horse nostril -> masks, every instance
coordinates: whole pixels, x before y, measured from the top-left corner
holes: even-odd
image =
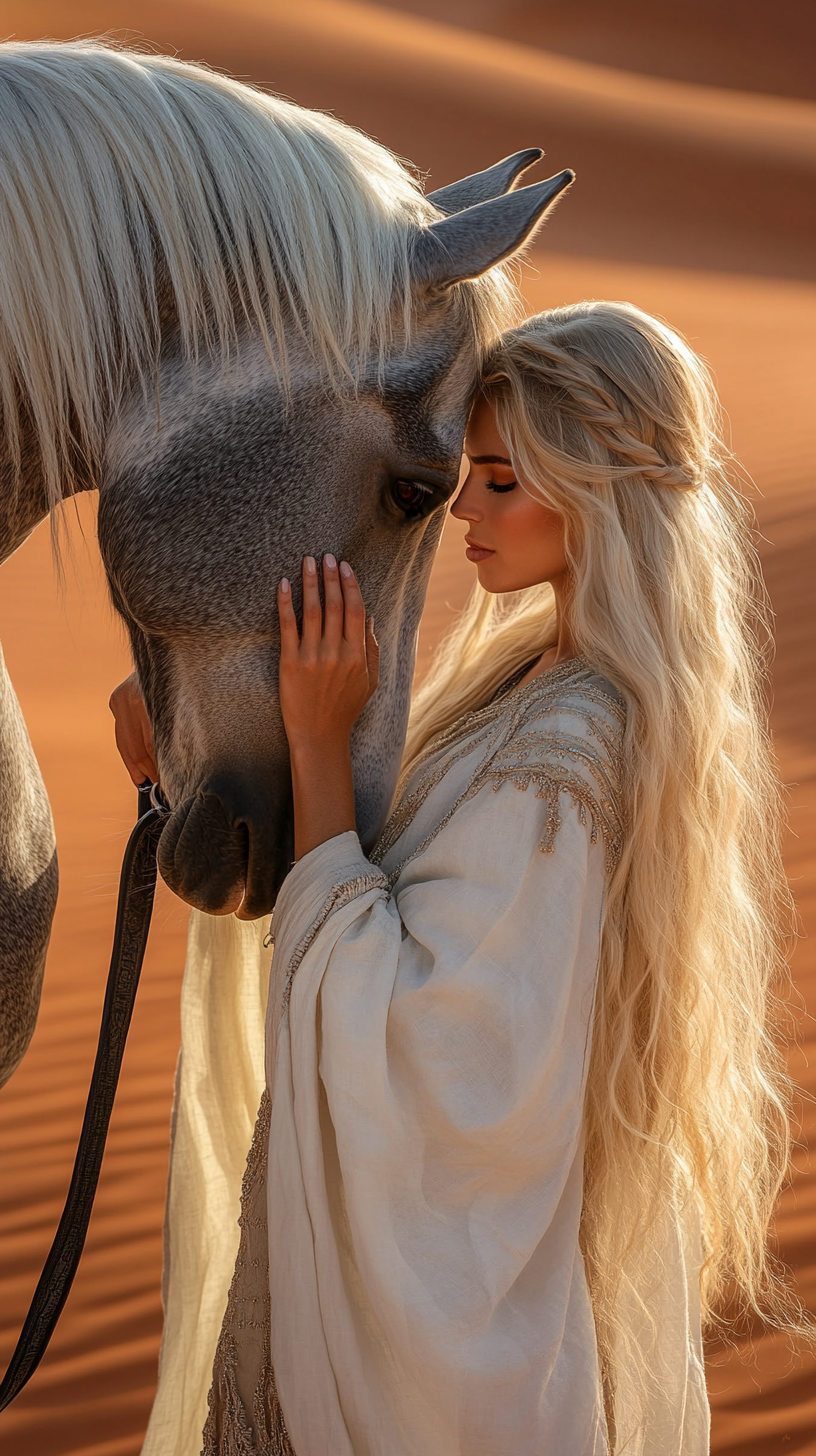
[[[170,889],[192,906],[215,915],[240,911],[241,919],[257,919],[271,912],[282,881],[291,863],[293,847],[290,780],[262,763],[254,776],[211,775],[196,795],[189,797],[169,814],[158,848],[158,869]]]
[[[231,913],[241,904],[245,890],[248,860],[249,836],[246,824],[235,824],[220,797],[209,792],[189,798],[171,814],[159,841],[157,857],[159,871],[171,890],[196,908],[215,914]]]

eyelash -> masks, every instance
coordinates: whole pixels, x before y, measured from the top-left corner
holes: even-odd
[[[487,489],[496,493],[506,493],[514,489],[516,485],[515,481],[505,484],[498,484],[497,482],[488,480],[485,484]]]

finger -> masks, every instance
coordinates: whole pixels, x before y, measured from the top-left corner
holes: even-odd
[[[157,775],[150,771],[154,766],[147,761],[147,757],[144,753],[144,744],[118,719],[115,724],[115,739],[118,752],[134,784],[138,786],[148,777],[155,782]]]
[[[152,783],[157,781],[157,774],[153,764],[143,760],[138,754],[134,756],[130,749],[130,745],[126,742],[123,735],[117,727],[115,733],[117,750],[134,785],[139,788],[148,777]]]
[[[131,775],[139,770],[156,769],[156,754],[153,747],[153,731],[137,678],[135,672],[111,692],[110,708],[115,720],[115,735],[118,747]]]
[[[303,589],[303,609],[302,644],[304,648],[316,649],[322,636],[323,616],[319,593],[316,561],[314,557],[308,556],[304,558],[302,571]]]
[[[365,610],[358,582],[352,569],[347,562],[341,562],[340,573],[345,610],[344,635],[346,642],[356,647],[364,648],[365,640]]]
[[[366,623],[365,647],[370,691],[373,694],[379,683],[380,657],[380,649],[374,631],[374,620],[371,616]]]
[[[134,760],[135,771],[131,770],[132,781],[139,786],[147,778],[153,783],[159,783],[159,773],[155,754],[150,745],[142,741],[139,746],[137,754]]]
[[[152,727],[144,699],[140,693],[135,705],[137,726],[139,731],[143,754],[143,761],[155,769],[156,759]],[[153,777],[158,778],[158,774],[156,770]]]
[[[300,640],[297,622],[292,599],[291,586],[287,578],[283,578],[278,586],[277,600],[281,637],[281,656],[290,656],[296,654],[300,644]]]
[[[344,615],[344,600],[336,559],[331,553],[326,553],[323,558],[324,606],[323,642],[326,646],[338,647],[343,637]]]
[[[152,730],[145,704],[136,680],[132,677],[118,687],[111,696],[110,707],[115,719],[115,736],[117,748],[134,783],[139,784],[148,776],[153,782],[158,781],[158,775]]]

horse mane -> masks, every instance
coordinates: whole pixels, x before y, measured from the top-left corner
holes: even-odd
[[[387,149],[330,116],[306,110],[208,69],[164,56],[115,47],[98,41],[13,43],[0,45],[0,404],[13,479],[20,480],[22,419],[34,428],[49,505],[69,494],[78,459],[91,474],[104,440],[105,424],[127,384],[155,379],[169,303],[182,350],[190,361],[214,350],[229,358],[246,328],[261,332],[274,367],[287,379],[287,340],[298,334],[330,381],[353,378],[356,362],[376,349],[383,358],[397,310],[409,325],[411,310],[410,248],[415,230],[439,216],[414,178]],[[459,287],[480,334],[490,334],[499,321],[508,284],[501,276]]]

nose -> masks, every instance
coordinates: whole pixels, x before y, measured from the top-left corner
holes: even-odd
[[[471,522],[479,522],[484,515],[476,503],[475,492],[472,481],[472,471],[466,479],[462,487],[450,508],[450,513],[454,518]]]
[[[255,919],[271,912],[281,883],[291,864],[293,844],[290,783],[287,776],[271,774],[269,765],[261,765],[257,773],[244,776],[231,772],[213,773],[195,795],[178,805],[169,817],[158,846],[158,869],[167,884],[183,901],[216,916],[237,911],[242,919]]]

